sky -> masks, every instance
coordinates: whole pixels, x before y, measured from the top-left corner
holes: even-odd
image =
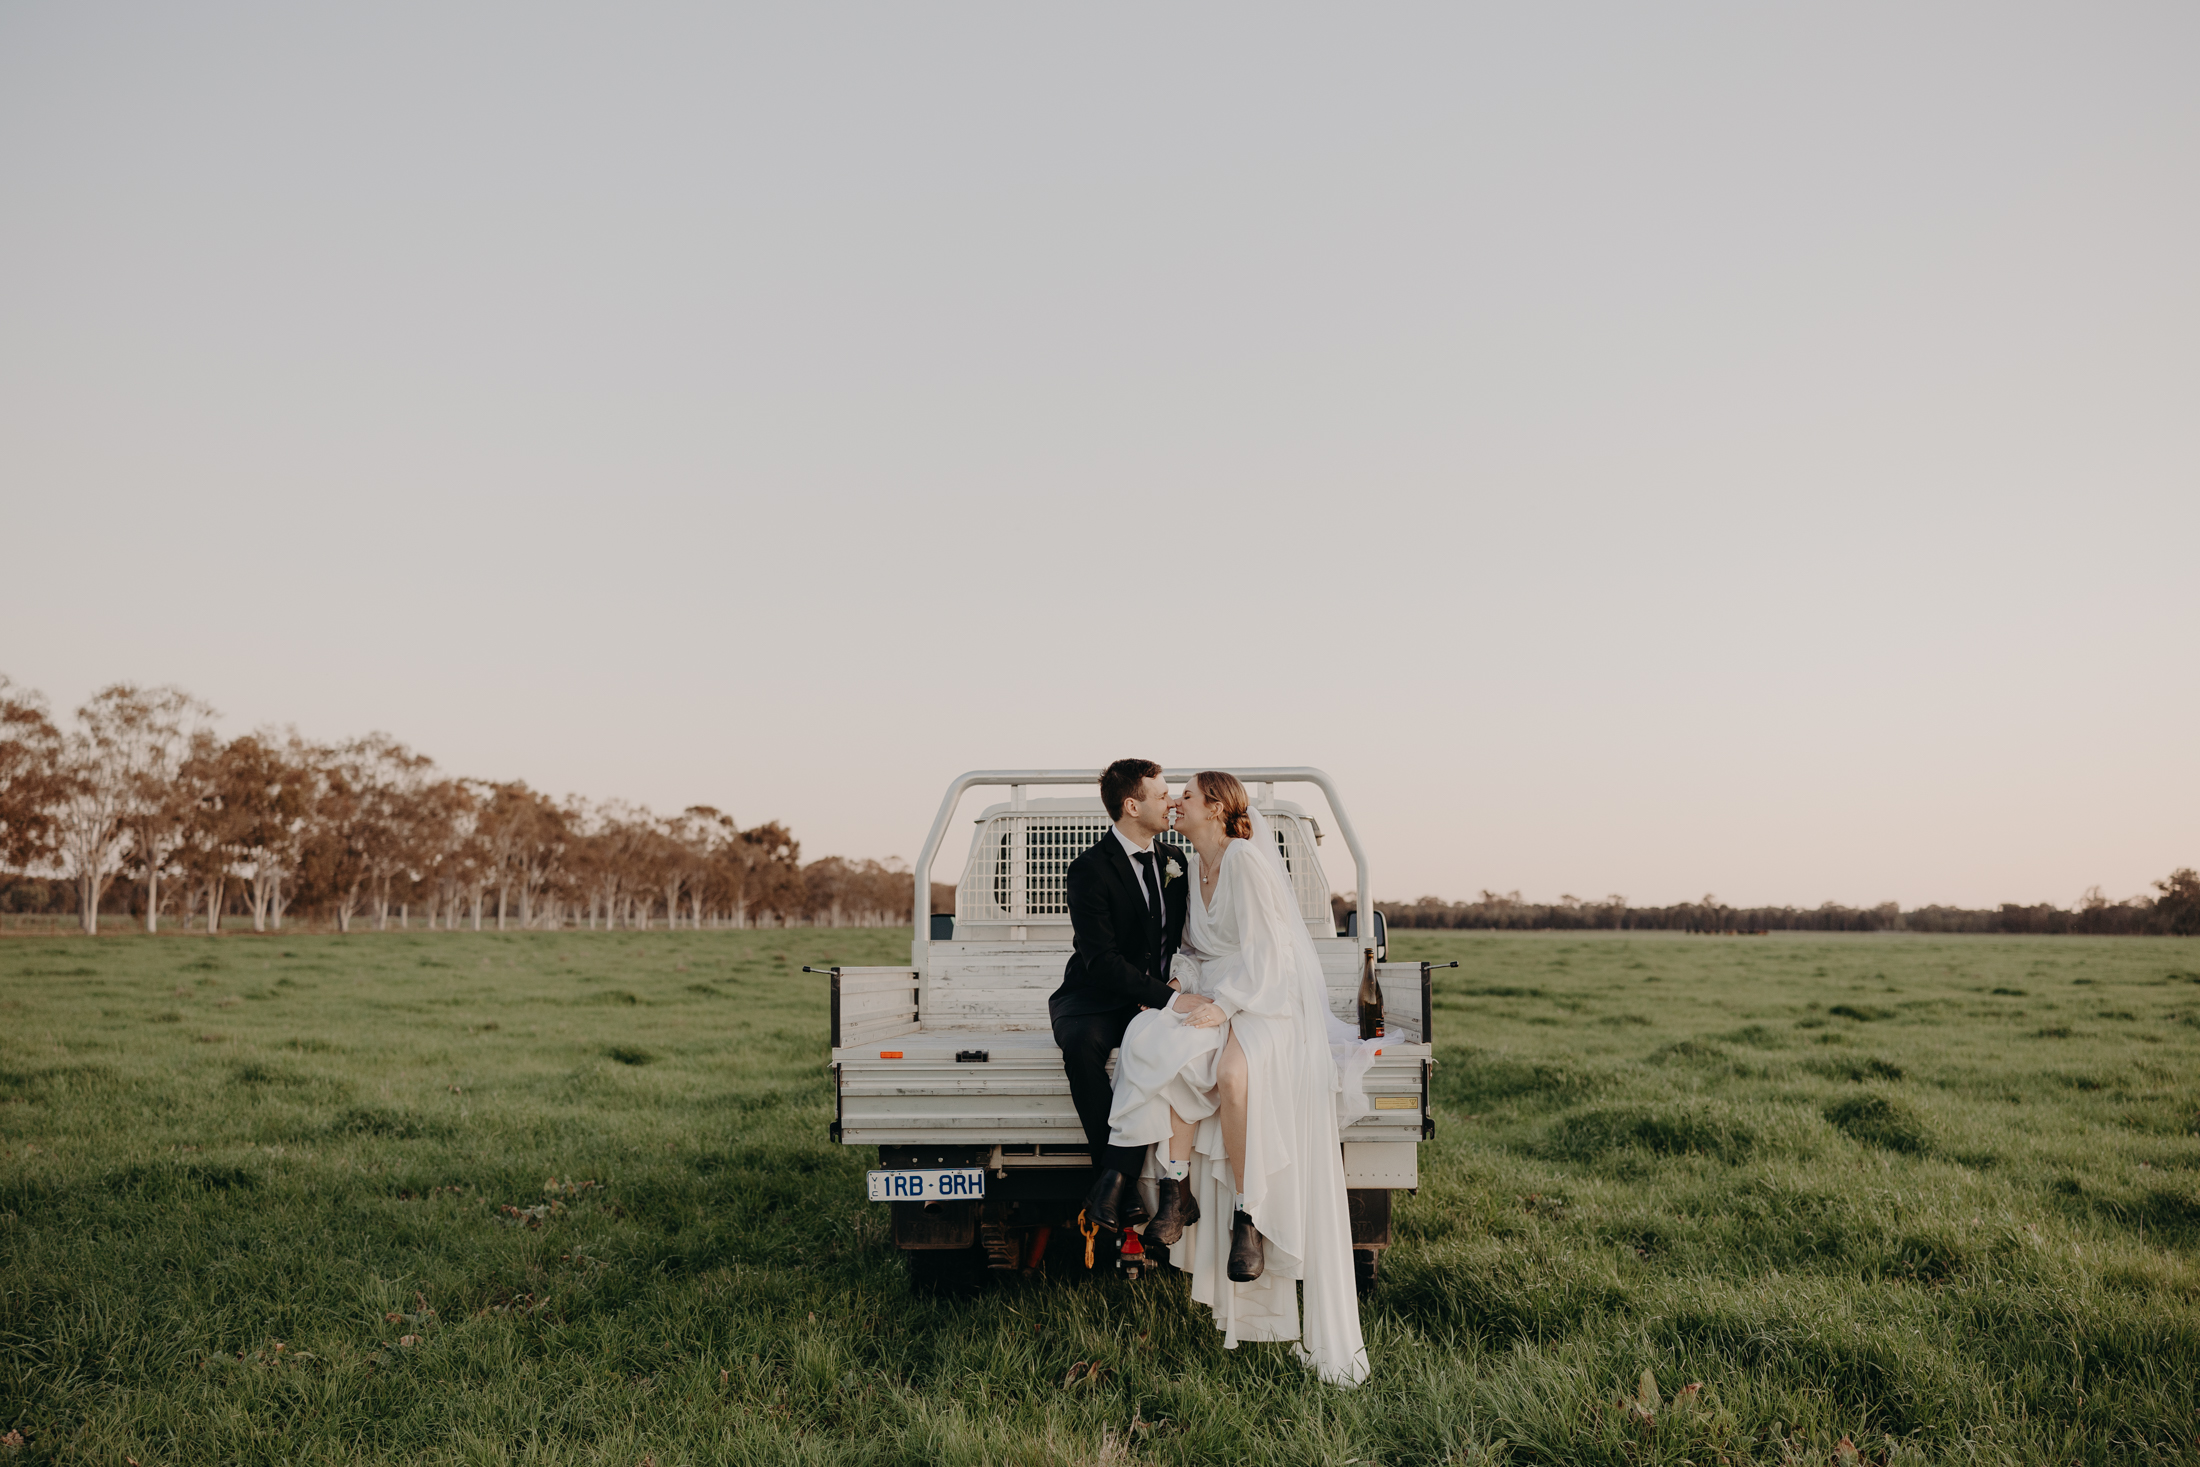
[[[69,709],[109,682],[177,683],[216,705],[228,730],[287,723],[318,739],[387,730],[459,773],[793,825],[808,854],[914,858],[947,781],[965,768],[1097,767],[1114,758],[1327,768],[1368,847],[1377,894],[1799,904],[2074,902],[2093,884],[2120,898],[2200,856],[2200,86],[2200,9],[2178,3],[1433,6],[68,5],[0,5],[0,671]]]

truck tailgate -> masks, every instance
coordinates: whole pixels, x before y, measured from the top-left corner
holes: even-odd
[[[840,1141],[867,1146],[1042,1146],[1063,1152],[1086,1149],[1057,1046],[1045,1031],[923,1026],[886,1040],[834,1049],[832,1061],[838,1076]],[[1417,1186],[1416,1152],[1425,1115],[1423,1081],[1429,1046],[1405,1041],[1386,1046],[1367,1072],[1366,1092],[1376,1108],[1344,1131],[1348,1186]]]

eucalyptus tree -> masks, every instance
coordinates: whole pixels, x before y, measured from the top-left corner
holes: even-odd
[[[526,803],[516,797],[511,785],[473,779],[469,783],[478,805],[477,832],[481,847],[483,877],[496,888],[496,929],[505,931],[514,866],[514,852],[522,837],[519,826],[527,815]],[[480,899],[476,896],[476,924],[478,930]]]
[[[0,674],[0,870],[23,871],[53,856],[58,832],[56,814],[66,789],[62,735],[48,715],[43,697],[34,691],[19,688],[4,674]]]
[[[737,925],[764,925],[761,919],[769,915],[781,927],[804,914],[807,904],[800,864],[800,843],[781,823],[774,821],[743,830],[727,847],[720,869],[735,888]]]
[[[297,872],[312,814],[313,772],[298,756],[303,746],[293,737],[286,741],[266,732],[241,736],[222,747],[218,766],[227,820],[228,851],[256,931],[279,930],[286,901],[286,886]]]
[[[686,895],[691,926],[701,929],[705,899],[711,896],[719,848],[737,838],[738,830],[732,819],[711,806],[697,805],[661,822],[654,866],[655,882],[664,895],[670,929],[681,925],[681,895]]]
[[[693,923],[699,929],[704,925],[706,907],[714,924],[729,904],[723,880],[725,851],[738,843],[740,831],[733,817],[707,805],[690,806],[681,816],[689,841],[689,885]]]
[[[367,803],[362,772],[347,754],[347,745],[302,751],[298,762],[311,783],[311,819],[301,841],[293,881],[299,900],[326,912],[340,933],[348,933],[361,907],[368,877],[367,845],[363,825]]]
[[[227,746],[210,731],[201,731],[192,739],[179,770],[177,798],[187,812],[175,863],[191,891],[190,906],[203,910],[209,935],[219,935],[226,908],[239,812],[232,808],[225,757]],[[187,908],[185,922],[188,928],[191,913]]]
[[[473,804],[462,780],[446,779],[423,780],[410,801],[411,816],[408,826],[408,853],[411,887],[425,898],[429,930],[435,930],[439,920],[455,931],[459,910],[459,893],[464,889],[467,870],[472,856]]]
[[[130,837],[129,866],[142,873],[145,884],[144,930],[157,933],[161,899],[160,882],[182,844],[190,815],[179,774],[193,739],[218,715],[210,705],[171,686],[135,692],[109,690],[119,694],[102,711],[136,747],[124,822]]]
[[[535,898],[553,881],[563,856],[567,834],[561,809],[521,781],[475,784],[480,803],[479,826],[487,875],[497,889],[497,930],[505,930],[509,916],[517,914],[523,927],[533,922]]]
[[[490,858],[481,821],[491,786],[461,778],[423,779],[408,800],[405,855],[407,885],[426,899],[429,929],[458,930],[469,911],[473,930],[481,929],[484,893],[490,879]]]
[[[373,907],[375,930],[386,930],[394,888],[417,869],[426,791],[432,786],[433,762],[385,734],[373,733],[342,746],[336,753],[356,803],[355,828],[363,878]]]
[[[180,837],[182,812],[171,805],[171,789],[193,732],[213,711],[173,686],[147,689],[117,683],[101,690],[76,712],[76,726],[64,738],[64,759],[68,783],[58,807],[62,869],[76,887],[82,924],[86,933],[97,933],[99,902],[136,844],[150,839],[155,845],[138,849],[149,883],[148,919],[158,905],[158,875]]]
[[[517,869],[521,926],[556,925],[557,904],[567,892],[569,874],[566,862],[572,839],[563,808],[545,796],[521,784],[517,786],[528,806],[528,815],[521,826],[521,838],[512,850]]]
[[[569,801],[565,811],[568,829],[573,832],[571,861],[573,878],[587,902],[591,928],[600,910],[606,930],[619,927],[621,910],[638,875],[642,848],[655,819],[645,810],[614,801],[591,805],[577,799]]]
[[[911,877],[910,869],[899,861],[855,860],[829,856],[802,867],[803,916],[814,925],[867,927],[897,925],[905,920]]]

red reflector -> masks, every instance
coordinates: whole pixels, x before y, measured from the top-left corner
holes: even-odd
[[[904,1057],[903,1052],[899,1051],[881,1051],[879,1057],[882,1059],[900,1059]]]
[[[1374,1055],[1378,1057],[1382,1055],[1383,1051],[1380,1049],[1374,1050]]]

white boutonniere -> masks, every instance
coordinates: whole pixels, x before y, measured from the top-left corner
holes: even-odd
[[[1182,867],[1177,860],[1172,857],[1167,862],[1164,868],[1164,880],[1165,884],[1182,878],[1184,873]]]

